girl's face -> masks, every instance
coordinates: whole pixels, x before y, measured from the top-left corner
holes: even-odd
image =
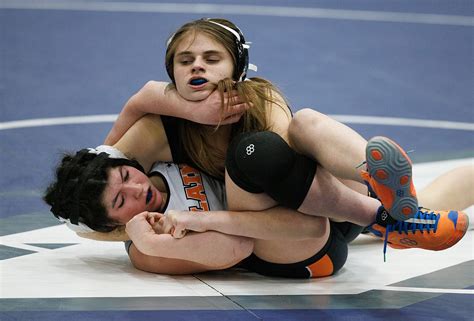
[[[109,217],[122,224],[126,223],[137,214],[146,211],[156,211],[161,207],[163,200],[161,193],[155,188],[149,179],[144,173],[133,167],[129,166],[120,166],[109,169],[108,176],[108,182],[103,195],[103,203],[105,206]]]
[[[180,95],[187,100],[198,101],[207,98],[214,89],[218,81],[227,78],[231,78],[233,73],[233,61],[231,56],[224,46],[203,33],[190,33],[184,36],[178,45],[174,57],[174,76],[177,90]]]

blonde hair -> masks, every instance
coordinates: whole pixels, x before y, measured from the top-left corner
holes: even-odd
[[[253,132],[270,130],[267,120],[266,107],[268,103],[278,104],[278,98],[273,97],[275,93],[283,97],[280,91],[270,82],[262,78],[255,77],[248,81],[235,82],[240,76],[237,68],[238,50],[234,35],[220,26],[209,21],[213,21],[238,31],[238,29],[234,24],[224,19],[216,19],[206,20],[202,19],[185,24],[174,34],[168,45],[166,56],[166,67],[174,83],[173,70],[174,56],[178,45],[183,38],[190,33],[202,33],[223,45],[229,51],[234,63],[233,79],[228,78],[220,80],[216,85],[223,102],[225,93],[235,89],[243,102],[251,105],[238,122],[232,125],[231,138],[242,132]],[[206,126],[185,120],[179,120],[179,133],[185,150],[193,162],[203,171],[215,177],[223,179],[226,153],[215,146],[215,142],[219,125],[215,127]],[[231,106],[222,104],[221,115]],[[286,108],[284,105],[279,107]]]

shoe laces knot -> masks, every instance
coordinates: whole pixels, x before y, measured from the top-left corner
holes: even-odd
[[[439,212],[438,214],[432,211],[420,208],[413,218],[406,221],[398,221],[394,224],[388,224],[386,228],[384,240],[384,247],[383,251],[384,257],[384,263],[386,260],[386,252],[388,241],[388,237],[389,233],[394,232],[403,233],[408,235],[409,231],[414,234],[417,232],[423,234],[426,230],[427,234],[431,232],[436,233],[440,217]]]

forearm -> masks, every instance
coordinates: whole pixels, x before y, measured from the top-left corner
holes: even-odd
[[[142,253],[132,244],[129,251],[129,256],[132,263],[137,269],[148,272],[161,274],[176,275],[182,275],[199,273],[211,270],[222,269],[228,267],[218,267],[208,266],[185,260],[164,258],[160,257],[146,255]]]
[[[143,115],[148,113],[168,116],[172,116],[180,118],[184,118],[188,117],[189,107],[189,102],[180,96],[176,90],[169,88],[169,83],[165,82],[149,81],[135,96],[131,98],[124,108],[127,113],[138,115]]]
[[[189,103],[184,99],[174,90],[167,90],[169,84],[165,82],[150,81],[128,100],[120,113],[116,122],[106,138],[104,143],[110,145],[115,144],[122,135],[138,120],[146,114],[153,114],[171,116],[182,118],[186,118],[189,113]]]
[[[275,207],[261,211],[221,211],[201,212],[202,222],[205,230],[212,230],[227,234],[243,236],[252,238],[269,240],[278,239],[291,239],[295,240],[300,239],[315,238],[324,235],[325,227],[325,218],[306,215],[291,209],[280,207]]]
[[[212,231],[202,233],[190,233],[181,239],[176,239],[168,234],[151,234],[133,242],[139,251],[146,255],[166,258],[186,260],[207,266],[211,266],[215,268],[228,266],[236,263],[242,260],[252,252],[253,248],[253,243],[251,239],[237,236],[227,235]]]

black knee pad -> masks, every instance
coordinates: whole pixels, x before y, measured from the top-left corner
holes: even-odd
[[[250,193],[266,193],[280,204],[295,209],[299,208],[307,194],[316,172],[317,163],[313,160],[292,150],[280,136],[272,132],[265,132],[243,133],[233,139],[228,149],[226,160],[226,168],[230,177],[240,187]]]

